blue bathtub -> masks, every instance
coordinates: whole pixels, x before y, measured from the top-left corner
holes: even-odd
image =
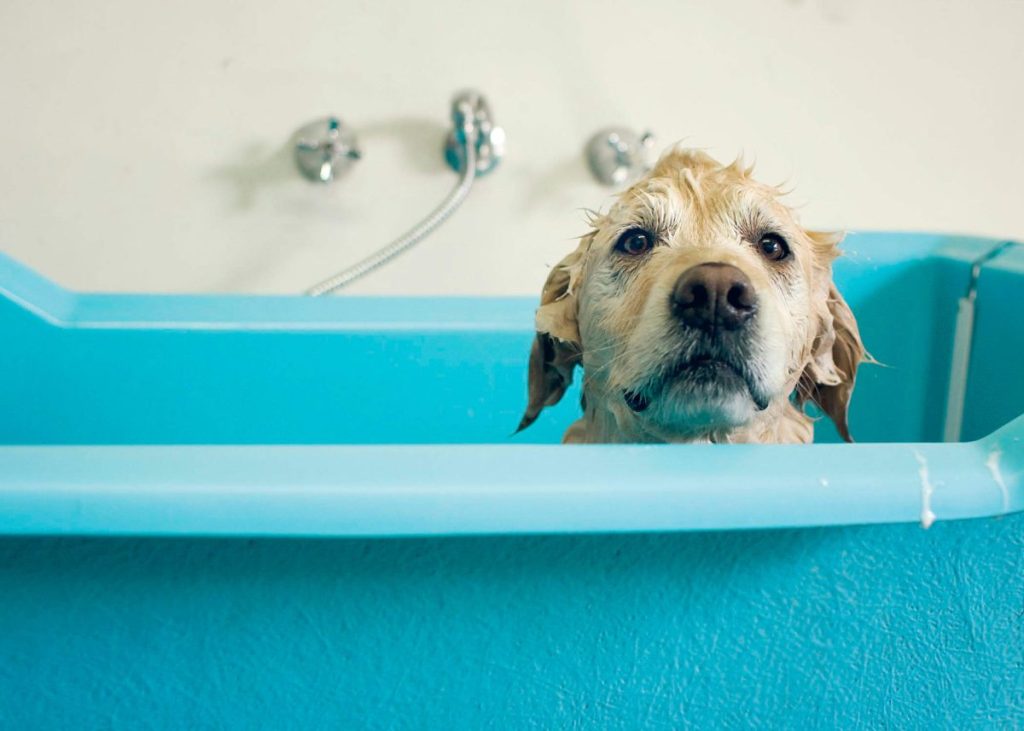
[[[849,236],[835,275],[880,366],[863,366],[850,415],[856,445],[840,445],[824,420],[814,446],[558,446],[558,438],[579,407],[572,394],[525,432],[511,437],[522,411],[534,299],[406,299],[209,296],[85,295],[65,291],[0,255],[0,718],[6,728],[617,728],[734,726],[955,728],[1024,726],[1024,247],[969,237],[873,233]],[[960,301],[975,282],[974,329],[954,347]],[[957,382],[963,397],[958,443],[941,442]]]

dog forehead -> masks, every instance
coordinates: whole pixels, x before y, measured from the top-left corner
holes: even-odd
[[[612,218],[620,220],[638,219],[650,220],[654,223],[674,223],[686,222],[695,227],[702,228],[727,222],[754,209],[768,210],[784,215],[784,207],[777,199],[781,194],[778,189],[763,184],[751,178],[751,168],[738,160],[728,165],[722,165],[700,151],[677,150],[666,153],[650,173],[621,194],[610,212]]]
[[[680,189],[670,177],[657,177],[649,174],[619,195],[609,211],[609,218],[620,220],[634,220],[638,218],[645,221],[660,222],[666,219],[679,217],[685,208],[685,202]]]

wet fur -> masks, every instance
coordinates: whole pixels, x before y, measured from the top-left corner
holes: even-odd
[[[544,407],[558,403],[571,383],[575,366],[583,366],[583,416],[566,431],[565,442],[718,442],[805,443],[813,440],[813,420],[804,411],[805,402],[815,402],[836,424],[842,436],[850,441],[847,413],[858,366],[865,354],[853,315],[832,282],[832,265],[841,236],[804,230],[781,200],[782,191],[753,180],[751,169],[738,162],[723,166],[699,150],[673,149],[663,156],[653,171],[622,194],[607,213],[592,215],[592,230],[580,239],[579,245],[552,270],[542,292],[530,362],[528,405],[519,428],[531,425]],[[758,314],[749,336],[723,332],[714,339],[695,333],[679,334],[667,303],[678,275],[695,265],[712,262],[729,263],[747,274],[758,295]],[[653,231],[661,242],[653,251],[634,260],[612,252],[617,237],[634,225]],[[728,359],[734,367],[710,380],[673,370],[693,350]],[[790,261],[779,267],[763,258],[752,243],[768,229],[783,234],[793,253]],[[636,413],[627,406],[622,393],[650,389],[653,400],[650,412]]]

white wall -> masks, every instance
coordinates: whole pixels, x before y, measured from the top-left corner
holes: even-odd
[[[942,230],[1024,238],[1022,98],[1024,2],[740,1],[691,4],[673,1],[492,3],[369,1],[111,0],[95,3],[7,0],[0,5],[0,134],[6,159],[0,170],[0,249],[72,288],[90,290],[296,292],[380,246],[424,215],[455,181],[439,156],[452,91],[471,84],[485,91],[508,134],[510,151],[503,167],[481,183],[461,212],[432,239],[349,291],[372,293],[536,293],[547,269],[584,229],[580,208],[602,206],[610,193],[589,179],[580,150],[591,132],[613,122],[651,129],[666,143],[682,138],[727,160],[742,150],[755,157],[763,179],[793,182],[806,224],[831,227]],[[365,157],[348,178],[320,189],[295,174],[285,143],[296,126],[333,111],[361,130]]]

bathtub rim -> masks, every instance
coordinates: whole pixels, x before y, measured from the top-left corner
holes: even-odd
[[[999,516],[1024,510],[1024,420],[1024,415],[983,439],[958,444],[906,443],[791,445],[425,445],[265,446],[46,446],[0,447],[0,535],[335,536],[363,537],[498,534],[640,532],[784,528],[918,522],[929,508],[939,521]]]

